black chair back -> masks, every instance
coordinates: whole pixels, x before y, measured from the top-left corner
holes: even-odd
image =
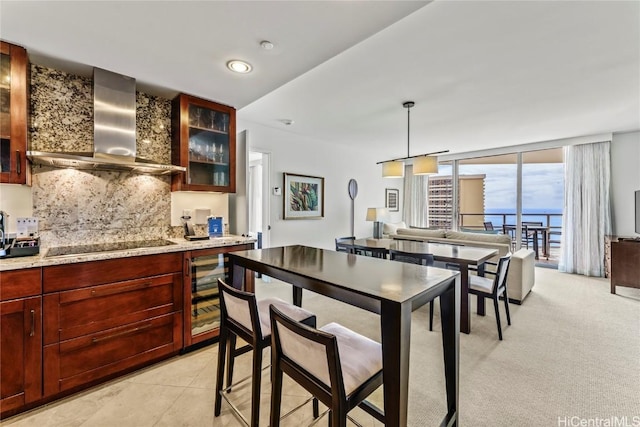
[[[493,225],[491,221],[490,221],[482,223],[484,224],[484,229],[487,230],[494,230],[494,229]]]
[[[343,245],[341,242],[345,240],[354,240],[357,238],[354,236],[350,236],[346,237],[341,237],[335,238],[335,250],[339,252],[351,252],[351,247],[349,246]]]
[[[434,258],[432,254],[422,253],[416,253],[400,251],[401,250],[389,249],[390,260],[402,262],[416,264],[428,266],[432,266],[434,263]]]
[[[493,290],[492,294],[500,296],[506,288],[507,284],[507,280],[508,270],[510,263],[511,255],[505,255],[499,259],[494,282]]]
[[[353,253],[360,255],[368,256],[376,258],[386,259],[388,250],[385,248],[377,248],[361,246],[353,246]]]

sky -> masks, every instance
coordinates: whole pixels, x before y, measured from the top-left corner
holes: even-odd
[[[532,209],[546,209],[561,210],[563,206],[564,176],[563,163],[540,164],[534,163],[525,163],[523,167],[523,210]],[[505,209],[516,210],[516,164],[480,164],[478,165],[459,165],[459,175],[485,174],[485,210]],[[448,173],[441,167],[440,173]]]

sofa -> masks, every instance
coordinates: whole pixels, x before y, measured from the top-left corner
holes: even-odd
[[[384,225],[383,232],[389,238],[400,240],[420,240],[428,242],[453,244],[486,248],[498,250],[498,254],[488,261],[497,263],[499,258],[511,252],[511,240],[510,236],[502,234],[475,232],[465,232],[437,229],[426,229],[402,227],[403,223]],[[523,248],[512,254],[507,281],[509,300],[517,304],[521,304],[533,287],[535,280],[535,254],[533,250]],[[488,266],[486,271],[494,271],[496,267]]]

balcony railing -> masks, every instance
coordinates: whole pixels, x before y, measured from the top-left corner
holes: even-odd
[[[522,213],[522,222],[533,221],[542,221],[543,225],[549,228],[549,261],[553,263],[557,263],[561,243],[562,225],[562,214],[554,213]],[[517,217],[515,213],[460,213],[458,223],[460,228],[471,229],[484,230],[484,226],[475,224],[491,221],[495,230],[501,231],[503,224],[511,224],[515,225]]]

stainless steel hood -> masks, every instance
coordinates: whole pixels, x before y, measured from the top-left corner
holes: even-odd
[[[186,168],[173,165],[159,164],[149,160],[136,157],[136,104],[135,79],[94,67],[93,85],[94,111],[94,151],[81,153],[28,151],[27,156],[32,163],[64,168],[72,168],[88,170],[104,170],[127,171],[148,174],[161,175],[185,172]]]

